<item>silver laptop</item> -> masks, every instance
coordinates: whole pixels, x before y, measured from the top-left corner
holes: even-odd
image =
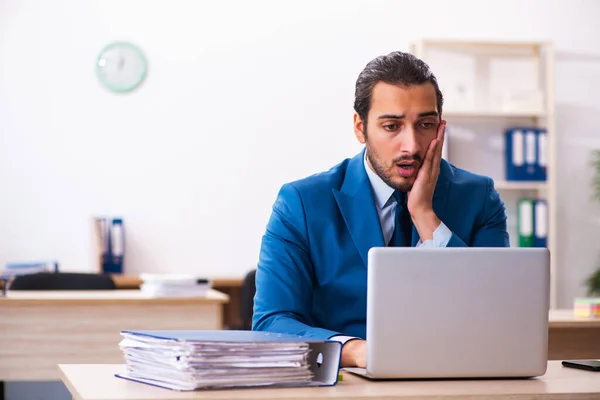
[[[368,258],[367,333],[367,369],[350,368],[346,370],[374,379],[482,378],[536,377],[545,374],[547,365],[550,273],[550,253],[544,248],[371,248]]]

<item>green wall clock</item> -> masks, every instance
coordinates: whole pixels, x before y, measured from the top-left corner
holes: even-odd
[[[147,61],[142,51],[136,46],[127,42],[113,42],[104,47],[100,53],[96,65],[96,74],[101,83],[110,91],[123,93],[132,91],[140,85],[144,80],[147,74]]]

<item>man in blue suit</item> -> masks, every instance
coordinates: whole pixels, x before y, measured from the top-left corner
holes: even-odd
[[[256,276],[256,290],[252,329],[301,335],[322,339],[331,338],[342,342],[342,366],[366,366],[366,348],[367,255],[370,248],[383,246],[464,247],[470,246],[493,247],[509,245],[504,206],[491,179],[455,167],[441,158],[446,123],[442,118],[443,97],[435,77],[424,62],[407,53],[396,52],[374,59],[364,69],[356,81],[354,127],[356,138],[366,147],[362,152],[324,172],[282,186],[275,203],[262,243]]]

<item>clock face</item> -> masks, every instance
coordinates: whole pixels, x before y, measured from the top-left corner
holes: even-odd
[[[130,43],[124,42],[117,42],[107,45],[101,52],[98,58],[96,66],[96,72],[99,79],[105,87],[114,92],[128,92],[134,89],[140,85],[146,77],[147,69],[147,62],[145,56],[137,47]]]

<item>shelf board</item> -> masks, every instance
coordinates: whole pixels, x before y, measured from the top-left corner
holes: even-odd
[[[496,190],[544,190],[548,188],[548,183],[545,181],[495,181],[494,183]]]
[[[533,41],[529,42],[525,41],[472,41],[466,40],[427,39],[420,41],[427,46],[446,46],[450,47],[455,46],[460,47],[467,46],[473,46],[489,48],[525,48],[545,46],[551,44],[551,42],[539,41]]]
[[[509,112],[501,111],[479,111],[475,110],[471,111],[467,110],[462,111],[456,110],[447,110],[443,112],[442,118],[449,118],[545,118],[547,115],[543,112],[537,113],[525,112],[513,111]]]
[[[541,49],[550,46],[551,42],[502,42],[464,41],[442,40],[423,40],[417,43],[426,49],[444,50],[466,54],[506,57],[535,57],[536,53]]]

